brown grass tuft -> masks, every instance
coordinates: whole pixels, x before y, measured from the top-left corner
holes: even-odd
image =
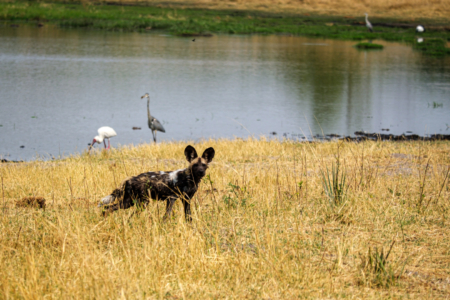
[[[46,207],[46,203],[45,205],[46,200],[42,197],[23,197],[23,198],[17,201],[16,203],[16,207],[27,207],[44,208]]]

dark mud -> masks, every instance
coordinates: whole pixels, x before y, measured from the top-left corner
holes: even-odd
[[[331,141],[339,140],[353,142],[368,141],[366,140],[377,141],[390,141],[394,142],[417,141],[439,141],[450,140],[450,135],[440,134],[435,134],[427,136],[422,136],[415,134],[403,134],[399,135],[379,133],[369,133],[361,131],[356,131],[353,136],[348,136],[336,134],[335,133],[323,135],[318,134],[311,136],[304,136],[301,134],[287,133],[283,133],[283,138],[297,140],[303,142]],[[274,132],[270,132],[269,135],[275,136],[277,134]],[[381,129],[384,131],[389,131],[389,129]],[[407,133],[412,133],[411,131],[407,131]]]
[[[350,136],[344,137],[339,140],[351,141],[364,141],[368,140],[379,141],[401,141],[399,142],[408,141],[435,141],[450,140],[450,135],[439,134],[435,134],[428,136],[420,136],[416,134],[409,134],[395,135],[391,134],[373,133],[369,133],[358,131],[356,131],[354,137]]]
[[[21,163],[25,161],[19,160],[20,161],[14,160],[0,159],[0,163]]]

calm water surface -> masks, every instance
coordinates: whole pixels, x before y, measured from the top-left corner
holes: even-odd
[[[139,98],[147,91],[151,94],[151,113],[164,124],[167,132],[158,134],[159,140],[178,140],[195,141],[202,138],[226,138],[268,135],[274,131],[289,138],[334,133],[348,136],[359,130],[378,132],[389,127],[389,133],[400,134],[409,131],[419,134],[450,133],[446,124],[450,124],[450,60],[429,58],[413,51],[409,45],[381,42],[386,46],[383,51],[362,52],[353,48],[354,42],[282,36],[237,36],[221,35],[210,38],[197,38],[193,43],[191,39],[158,34],[109,32],[26,27],[12,28],[3,25],[0,30],[0,158],[29,160],[41,155],[45,157],[74,154],[83,150],[96,134],[97,128],[107,125],[113,127],[119,135],[111,140],[113,146],[146,143],[152,140],[147,124],[146,101]],[[131,130],[134,125],[143,130]]]

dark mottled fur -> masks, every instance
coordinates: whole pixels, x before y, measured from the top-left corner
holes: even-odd
[[[150,199],[158,200],[167,202],[166,212],[164,218],[165,220],[171,213],[173,205],[178,198],[182,198],[185,214],[186,221],[191,221],[190,201],[196,192],[201,179],[204,177],[208,165],[214,157],[215,152],[212,147],[205,150],[201,157],[198,157],[196,150],[190,145],[185,148],[185,154],[186,158],[190,164],[188,168],[172,171],[147,172],[127,179],[122,183],[120,188],[114,190],[112,194],[102,199],[99,205],[105,207],[104,214],[120,209],[126,209],[136,204],[146,208]]]
[[[20,200],[16,201],[16,206],[19,207],[32,207],[41,208],[45,209],[46,205],[45,202],[47,201],[42,197],[25,197]]]

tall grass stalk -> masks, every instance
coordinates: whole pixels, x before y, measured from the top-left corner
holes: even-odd
[[[369,282],[367,283],[383,287],[389,287],[396,284],[397,280],[402,273],[404,269],[403,267],[400,271],[400,274],[396,275],[394,269],[393,265],[388,259],[394,244],[395,240],[391,244],[390,248],[386,254],[385,253],[382,247],[380,251],[377,247],[373,248],[375,249],[369,248],[367,256],[362,258],[362,265],[361,263],[362,272],[365,273],[365,277]]]
[[[321,172],[323,189],[329,201],[330,206],[333,208],[341,207],[345,201],[347,189],[346,179],[346,175],[344,171],[340,169],[340,164],[338,160],[337,163],[332,163],[331,175],[327,166],[326,168],[326,174],[322,169]]]

